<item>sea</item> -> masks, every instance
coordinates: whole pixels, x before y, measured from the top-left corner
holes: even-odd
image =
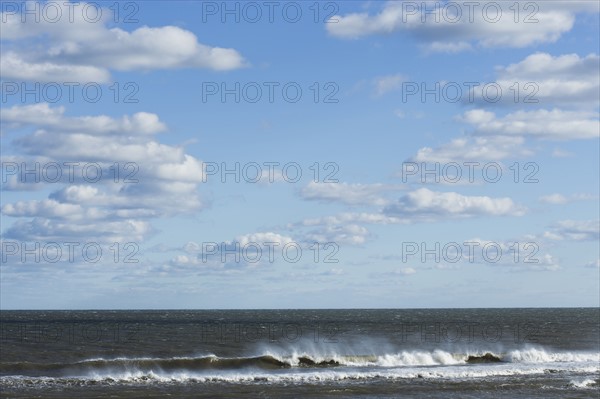
[[[600,310],[596,308],[538,308],[496,309],[342,309],[320,310],[105,310],[69,311],[0,311],[0,397],[5,398],[239,398],[470,398],[600,398]]]

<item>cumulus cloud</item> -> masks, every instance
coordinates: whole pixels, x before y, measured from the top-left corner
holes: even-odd
[[[47,61],[29,62],[23,59],[21,55],[13,51],[10,51],[3,54],[0,60],[0,67],[3,79],[14,79],[26,81],[45,82],[87,82],[106,83],[110,81],[110,73],[107,69],[89,65],[60,64],[55,62]]]
[[[309,245],[314,242],[325,243],[334,243],[340,245],[362,245],[369,241],[373,236],[365,225],[376,224],[388,225],[389,224],[399,224],[408,223],[408,221],[398,218],[380,213],[366,213],[348,212],[335,215],[305,219],[299,222],[287,225],[286,228],[294,232],[301,240]]]
[[[598,241],[600,238],[600,221],[596,220],[565,220],[557,223],[548,231],[544,232],[543,237],[550,240],[561,241],[565,240],[574,241]]]
[[[543,252],[543,244],[531,237],[522,237],[521,239],[515,240],[486,240],[479,238],[473,238],[465,240],[460,246],[450,246],[446,251],[441,251],[441,259],[452,264],[458,265],[463,264],[472,264],[485,265],[495,267],[501,267],[513,272],[524,271],[555,271],[561,268],[559,259],[547,252]],[[449,264],[446,268],[451,268]]]
[[[480,109],[476,109],[465,112],[460,119],[466,123],[472,125],[477,135],[491,135],[524,136],[550,140],[592,139],[600,137],[600,126],[597,112],[585,111],[569,111],[558,109],[549,110],[517,111],[499,118],[495,113]]]
[[[510,7],[512,3],[493,3],[502,9],[486,9],[480,4],[473,8],[466,2],[458,2],[449,5],[436,6],[430,3],[420,3],[391,1],[386,3],[378,13],[372,14],[365,12],[333,16],[330,23],[326,24],[327,30],[332,36],[349,39],[378,34],[390,34],[396,32],[403,32],[412,35],[425,44],[426,49],[430,51],[455,52],[467,50],[476,47],[524,47],[536,44],[555,42],[565,33],[571,30],[575,22],[577,12],[598,12],[598,5],[583,2],[569,3],[573,7],[568,7],[562,2],[535,2],[533,10],[522,10],[517,22],[514,21],[514,14]],[[524,19],[528,16],[535,19],[535,23],[525,23]]]
[[[446,193],[433,191],[423,188],[405,195],[395,202],[387,204],[381,211],[373,213],[360,213],[352,212],[322,217],[305,219],[299,222],[288,225],[287,229],[292,230],[305,241],[330,242],[348,245],[362,245],[369,241],[373,236],[366,226],[372,224],[384,225],[397,224],[406,224],[438,221],[455,218],[464,218],[480,216],[519,216],[525,214],[525,208],[515,203],[509,198],[494,198],[483,196],[466,196],[453,192]]]
[[[264,265],[272,263],[285,261],[296,256],[295,252],[299,246],[300,250],[308,249],[306,243],[288,236],[274,232],[256,232],[237,236],[232,240],[205,242],[200,243],[192,242],[186,243],[183,248],[185,254],[177,255],[170,263],[177,265],[201,265],[208,268],[219,270],[227,270]]]
[[[86,217],[94,217],[92,213],[86,215],[81,213],[82,207],[78,204],[61,203],[53,199],[21,201],[7,204],[2,207],[2,213],[8,216],[19,217],[35,217],[58,218],[77,218],[81,216]]]
[[[453,162],[486,162],[503,160],[507,158],[532,156],[533,152],[524,147],[525,139],[519,136],[511,137],[506,136],[472,137],[468,136],[451,140],[450,142],[434,148],[430,147],[424,147],[418,150],[416,155],[409,160],[413,162],[438,162],[442,163]]]
[[[137,244],[148,238],[153,231],[152,227],[148,221],[131,219],[117,220],[88,220],[79,218],[79,222],[75,224],[72,218],[63,219],[59,218],[36,217],[30,220],[19,219],[3,233],[3,238],[17,240],[23,242],[37,242],[42,243],[55,242],[65,245],[65,243],[74,242],[84,245],[91,242],[106,245],[117,243],[123,245],[130,242]],[[54,211],[40,214],[46,216]]]
[[[544,106],[555,104],[564,107],[572,106],[581,107],[586,105],[596,107],[599,101],[600,79],[598,72],[600,68],[600,56],[592,53],[582,57],[575,53],[554,56],[547,53],[539,52],[528,56],[520,62],[505,66],[497,67],[497,78],[494,84],[500,88],[502,95],[499,99],[503,102],[524,105],[538,104]],[[473,88],[469,98],[482,104],[486,104],[482,88]]]
[[[206,68],[216,70],[230,70],[244,67],[246,62],[241,54],[235,49],[209,46],[201,43],[193,33],[175,26],[152,27],[142,26],[130,32],[119,28],[107,28],[108,23],[112,20],[112,11],[106,8],[102,8],[102,17],[98,22],[84,19],[84,8],[91,7],[89,3],[73,3],[72,18],[67,18],[70,14],[69,8],[60,1],[54,4],[59,8],[64,17],[54,22],[44,18],[36,22],[34,18],[26,18],[24,23],[19,13],[4,13],[0,16],[2,20],[2,38],[4,51],[0,65],[3,78],[47,82],[52,81],[107,82],[110,78],[110,70],[125,71],[182,68]],[[46,41],[45,50],[41,51],[35,45],[35,37]]]
[[[283,246],[294,241],[291,237],[272,232],[259,232],[257,233],[253,233],[237,236],[234,241],[240,244],[240,246],[245,246],[251,243],[258,243],[262,245],[265,243],[274,243],[278,245]],[[232,244],[231,240],[229,243]]]
[[[9,123],[17,126],[28,125],[35,125],[56,130],[72,132],[82,131],[97,134],[132,134],[141,135],[145,134],[152,135],[166,130],[166,125],[160,121],[158,115],[145,112],[139,112],[130,116],[125,115],[118,119],[104,115],[92,116],[70,117],[64,115],[66,110],[64,106],[51,107],[47,102],[29,105],[18,105],[5,109],[0,110],[0,118],[3,123]]]
[[[408,161],[415,162],[481,162],[498,161],[509,158],[520,158],[533,156],[533,151],[526,147],[526,138],[561,141],[599,138],[600,134],[599,114],[594,110],[586,109],[588,105],[597,106],[600,78],[597,72],[600,67],[600,57],[594,53],[584,57],[573,54],[554,56],[544,53],[536,53],[515,64],[498,68],[499,79],[495,83],[501,86],[504,101],[514,101],[514,83],[520,86],[519,101],[534,91],[539,104],[555,103],[567,106],[578,106],[577,110],[555,108],[551,109],[537,109],[529,111],[517,111],[501,116],[481,108],[467,111],[456,118],[474,128],[469,135],[454,139],[437,147],[423,147]],[[468,95],[480,101],[481,90],[476,88]],[[564,156],[565,152],[561,150],[555,150],[554,156]],[[528,85],[528,90],[523,90]]]
[[[185,189],[185,183],[198,183],[202,181],[203,173],[202,162],[185,153],[183,148],[162,144],[152,138],[155,134],[166,130],[166,126],[156,114],[141,112],[116,118],[104,115],[96,116],[66,117],[64,107],[51,107],[45,103],[34,105],[14,106],[1,112],[2,123],[13,127],[26,128],[35,128],[34,132],[14,139],[13,145],[27,154],[50,161],[77,161],[81,164],[96,162],[102,162],[113,165],[117,163],[121,165],[132,163],[130,173],[136,176],[149,176],[163,180],[169,180],[170,188],[177,191]],[[146,184],[154,184],[150,180]],[[138,188],[130,187],[130,191]]]
[[[361,245],[367,242],[371,232],[365,227],[357,224],[347,223],[349,224],[339,224],[341,225],[328,224],[320,226],[316,229],[311,230],[305,234],[306,240],[324,244],[329,243],[333,243],[339,245]]]
[[[511,198],[493,198],[485,196],[465,196],[455,192],[435,192],[425,188],[422,188],[409,193],[402,197],[395,203],[384,208],[384,213],[391,216],[407,218],[413,220],[424,220],[435,221],[447,218],[462,218],[480,216],[506,216],[510,215],[519,216],[524,214],[525,210],[522,206],[515,204]]]
[[[109,238],[114,240],[145,239],[152,231],[149,219],[200,210],[205,205],[199,196],[198,188],[203,178],[203,165],[201,161],[186,153],[183,147],[177,147],[160,143],[154,139],[157,134],[166,130],[166,125],[154,114],[142,112],[115,118],[106,115],[69,117],[63,107],[51,107],[47,104],[23,105],[2,110],[2,123],[9,128],[9,133],[18,135],[11,141],[13,148],[25,155],[22,163],[17,164],[19,170],[11,177],[22,184],[10,186],[13,190],[34,182],[29,179],[22,179],[24,169],[36,170],[38,178],[51,192],[47,199],[23,201],[4,204],[2,214],[19,219],[5,233],[6,237],[24,240],[31,239],[93,239],[102,242]],[[50,181],[43,179],[44,171],[57,179]]]

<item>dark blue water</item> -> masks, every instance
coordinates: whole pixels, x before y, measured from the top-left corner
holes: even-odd
[[[173,397],[280,397],[527,398],[598,398],[600,386],[600,309],[455,309],[421,310],[295,310],[59,311],[1,311],[0,385],[3,397]]]

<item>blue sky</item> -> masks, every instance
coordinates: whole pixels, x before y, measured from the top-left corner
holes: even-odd
[[[597,2],[427,2],[424,9],[421,2],[266,2],[134,1],[117,3],[3,2],[1,20],[2,265],[0,298],[4,309],[169,308],[277,308],[598,306],[600,298],[599,217],[599,11]]]

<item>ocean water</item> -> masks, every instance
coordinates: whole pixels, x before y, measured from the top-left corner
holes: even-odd
[[[69,311],[1,311],[0,385],[2,398],[191,397],[224,398],[244,397],[273,398],[289,397],[458,398],[598,398],[600,394],[600,310],[596,308],[566,309],[279,310]]]

